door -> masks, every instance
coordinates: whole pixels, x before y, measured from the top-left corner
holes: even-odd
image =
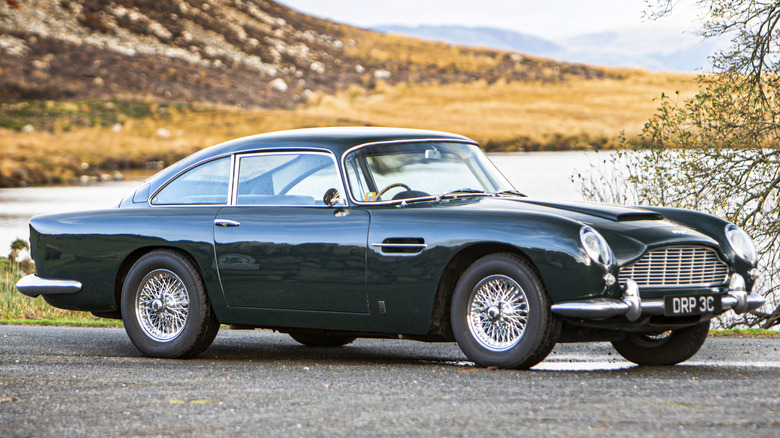
[[[231,307],[354,313],[368,314],[366,290],[366,258],[369,217],[368,212],[337,206],[326,206],[322,196],[331,188],[342,189],[333,158],[329,154],[305,152],[256,154],[238,157],[232,205],[221,209],[215,220],[214,235],[218,269],[227,303]]]
[[[217,260],[224,293],[229,306],[235,307],[368,313],[365,282],[366,235],[368,226],[368,214],[363,211],[351,211],[345,215],[332,208],[301,207],[226,207],[219,212],[216,222],[229,221],[239,226],[215,226],[215,239]]]

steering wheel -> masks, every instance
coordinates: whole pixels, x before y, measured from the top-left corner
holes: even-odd
[[[379,198],[391,189],[397,187],[402,187],[408,191],[412,191],[412,189],[407,185],[403,183],[394,183],[385,187],[377,193],[377,199]]]

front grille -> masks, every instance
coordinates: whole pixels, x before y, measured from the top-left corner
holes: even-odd
[[[712,248],[700,246],[673,246],[656,249],[647,253],[635,263],[621,268],[619,276],[620,283],[625,285],[627,279],[632,279],[641,287],[711,287],[720,286],[726,283],[728,274],[728,266],[719,258],[717,253]]]

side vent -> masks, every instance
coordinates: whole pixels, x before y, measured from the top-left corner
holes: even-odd
[[[373,243],[371,247],[379,248],[382,253],[393,254],[414,254],[422,252],[428,246],[425,243],[423,238],[413,238],[399,237],[397,238],[387,238],[382,241],[382,243]]]

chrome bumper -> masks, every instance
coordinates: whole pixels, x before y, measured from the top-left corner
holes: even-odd
[[[639,295],[638,285],[632,280],[628,280],[622,299],[599,298],[565,302],[552,305],[551,309],[553,313],[563,316],[585,319],[603,319],[618,316],[626,316],[629,321],[635,321],[643,315],[664,315],[664,298],[653,298],[642,300]],[[757,294],[747,292],[744,280],[739,274],[734,274],[731,279],[728,291],[722,298],[722,308],[724,312],[732,309],[739,314],[757,309],[766,302],[764,298]]]
[[[36,297],[40,295],[71,294],[78,292],[82,289],[82,284],[78,281],[73,280],[51,279],[47,279],[41,278],[33,274],[22,278],[16,283],[16,287],[19,292],[30,297]]]

